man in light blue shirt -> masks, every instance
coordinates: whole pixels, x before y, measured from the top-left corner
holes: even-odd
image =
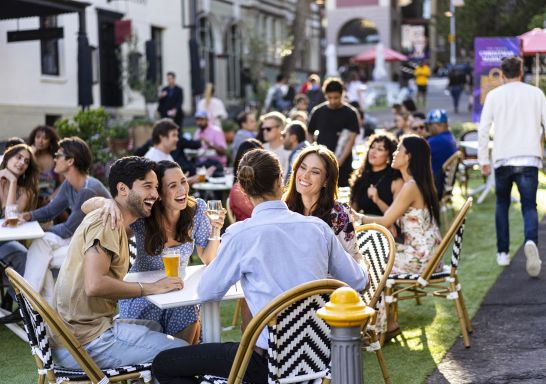
[[[241,161],[238,172],[238,180],[254,207],[251,218],[231,225],[224,235],[216,258],[205,270],[198,288],[199,297],[206,301],[219,301],[234,283],[240,280],[250,310],[253,316],[279,295],[300,284],[330,276],[345,282],[358,291],[363,290],[368,282],[367,274],[361,267],[343,248],[328,225],[317,217],[307,217],[289,210],[286,204],[282,201],[283,179],[279,162],[275,155],[267,151],[257,149],[247,153]],[[161,353],[154,361],[154,371],[160,381],[203,374],[225,375],[229,370],[238,345],[234,343],[214,343],[204,345],[179,348]],[[257,383],[267,382],[267,362],[264,355],[268,345],[266,329],[260,335],[245,380]]]

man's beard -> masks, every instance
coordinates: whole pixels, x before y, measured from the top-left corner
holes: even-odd
[[[145,208],[143,199],[141,199],[138,195],[131,191],[130,191],[128,195],[127,204],[128,209],[136,216],[140,218],[149,217],[151,213],[151,210],[149,211]]]

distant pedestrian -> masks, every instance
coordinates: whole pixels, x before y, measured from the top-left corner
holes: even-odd
[[[255,113],[243,111],[238,114],[236,118],[236,121],[240,129],[236,133],[233,141],[232,148],[232,158],[235,159],[239,147],[241,143],[248,139],[252,138],[252,139],[256,138],[257,123]]]
[[[417,96],[416,98],[417,104],[424,108],[426,106],[426,102],[428,86],[428,80],[431,75],[430,69],[427,63],[422,60],[419,65],[415,69],[414,76],[415,74],[415,82],[417,86]]]
[[[487,94],[481,116],[479,131],[479,140],[478,157],[482,172],[486,176],[491,173],[491,163],[494,169],[496,201],[497,264],[504,266],[510,264],[509,249],[509,211],[512,187],[515,182],[519,192],[524,224],[526,267],[527,273],[534,278],[540,274],[541,264],[538,248],[538,218],[536,202],[538,183],[538,169],[542,167],[544,127],[546,127],[546,99],[541,89],[522,82],[523,70],[523,60],[517,56],[503,59],[501,66],[504,84],[492,90]],[[494,126],[494,135],[492,155],[492,162],[490,162],[488,143],[491,126]]]
[[[457,114],[459,110],[459,103],[460,97],[465,87],[466,81],[466,75],[464,67],[460,66],[453,66],[450,70],[448,76],[449,80],[448,87],[450,93],[453,101],[454,113]]]
[[[158,112],[162,118],[170,118],[174,120],[176,124],[182,127],[183,117],[182,105],[183,103],[183,89],[176,84],[176,76],[174,72],[167,72],[167,85],[160,91],[159,98]]]
[[[287,95],[289,89],[287,77],[282,74],[278,74],[276,78],[276,83],[271,86],[268,90],[264,103],[263,110],[264,113],[271,111],[278,111],[282,112],[288,110],[291,104],[291,100],[289,101],[285,100],[285,96]]]
[[[343,101],[344,92],[343,83],[338,78],[330,78],[325,81],[323,91],[326,96],[327,101],[315,107],[310,115],[308,130],[311,132],[319,131],[316,143],[324,145],[336,155],[340,167],[339,180],[339,186],[344,187],[349,185],[349,177],[353,171],[352,166],[352,148],[355,142],[356,137],[360,132],[358,117],[358,113],[355,108]]]
[[[197,110],[203,110],[207,112],[209,120],[214,126],[222,127],[222,121],[229,117],[224,104],[219,98],[215,97],[215,89],[213,83],[207,83],[204,94],[204,98],[199,101],[197,108]]]

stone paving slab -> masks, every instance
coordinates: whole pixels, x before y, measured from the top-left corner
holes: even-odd
[[[521,248],[492,287],[473,320],[474,331],[471,337],[471,349],[464,348],[461,337],[446,355],[436,371],[429,378],[427,384],[471,384],[546,384],[546,238],[546,219],[539,224],[539,238],[542,242],[539,246],[543,261],[543,267],[539,278],[530,278],[525,271],[525,257]],[[491,257],[495,257],[493,249]]]

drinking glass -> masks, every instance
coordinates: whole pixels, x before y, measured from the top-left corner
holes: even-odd
[[[209,200],[207,203],[208,209],[207,207],[207,212],[210,219],[213,220],[217,220],[220,218],[220,214],[223,208],[222,206],[222,202],[219,200]],[[221,239],[220,235],[219,230],[214,227],[212,227],[211,235],[208,240],[219,240]]]
[[[198,179],[198,183],[202,183],[206,182],[206,178],[207,170],[205,167],[199,167],[201,168],[197,168],[196,172]]]
[[[180,277],[180,251],[176,249],[165,248],[162,253],[162,258],[164,265],[165,269],[165,273],[167,277]]]
[[[5,208],[5,225],[9,227],[16,227],[18,222],[18,209],[16,204],[7,204]]]

